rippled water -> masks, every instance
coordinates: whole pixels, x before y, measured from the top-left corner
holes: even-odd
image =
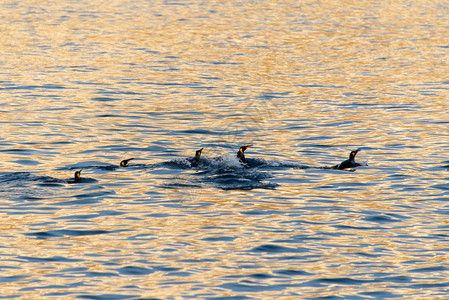
[[[449,298],[449,114],[449,6],[443,1],[206,1],[3,1],[1,6],[0,133],[0,190],[1,298],[162,299],[188,298],[221,299],[299,298],[306,299],[369,299],[373,298],[442,299]],[[330,169],[360,147],[356,160],[368,164],[352,172]],[[253,144],[246,152],[247,165],[242,165],[234,158],[239,146]],[[203,146],[203,160],[194,168],[189,160]],[[81,183],[68,184],[76,170],[83,170]],[[125,169],[118,164],[124,158],[134,158]]]

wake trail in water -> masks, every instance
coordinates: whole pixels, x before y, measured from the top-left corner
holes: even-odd
[[[113,172],[119,170],[147,170],[168,169],[182,171],[183,175],[174,175],[172,181],[161,186],[164,188],[202,188],[206,186],[211,186],[219,189],[228,190],[275,189],[279,185],[269,181],[274,177],[272,172],[289,169],[311,169],[334,170],[336,167],[328,166],[311,166],[289,161],[275,160],[267,160],[259,158],[247,158],[245,163],[241,162],[236,156],[229,155],[210,158],[202,156],[198,163],[193,166],[190,158],[176,158],[171,160],[148,164],[131,162],[125,167],[115,164],[106,163],[98,161],[90,161],[73,164],[58,168],[57,170],[92,170],[96,169],[106,172]],[[34,175],[29,172],[11,172],[9,173],[0,174],[0,185],[20,186],[26,183],[35,183],[39,185],[48,185],[67,184],[72,179],[61,179],[48,176],[44,176]],[[97,179],[82,176],[80,183],[90,183],[97,182]]]

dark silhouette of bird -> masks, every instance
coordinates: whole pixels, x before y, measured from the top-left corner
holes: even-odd
[[[249,145],[241,146],[238,151],[237,154],[237,158],[238,158],[240,162],[245,163],[246,163],[246,161],[245,157],[244,152],[247,148],[252,146],[252,144]]]
[[[202,151],[205,148],[201,148],[201,149],[196,151],[194,157],[190,159],[191,166],[193,167],[197,167],[199,163],[201,157]]]
[[[78,183],[81,181],[81,171],[83,170],[78,170],[80,171],[76,171],[74,174],[74,180],[72,181],[68,181],[69,184]]]
[[[129,159],[123,160],[120,162],[120,166],[122,167],[126,167],[128,166],[128,162],[134,159],[135,158],[131,158]]]
[[[362,164],[355,162],[355,157],[357,154],[361,149],[360,148],[356,150],[350,152],[349,159],[348,159],[333,167],[335,169],[342,170],[347,168],[351,168],[359,166],[363,166]]]

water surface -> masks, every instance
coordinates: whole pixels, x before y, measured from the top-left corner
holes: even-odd
[[[449,7],[440,1],[363,1],[342,3],[338,1],[247,1],[115,1],[93,3],[89,1],[8,1],[1,4],[2,31],[0,81],[0,156],[0,195],[1,291],[4,298],[142,299],[147,298],[258,299],[262,298],[317,299],[372,299],[379,298],[430,299],[447,298],[449,292],[448,229],[449,172],[448,117],[449,76],[448,57]],[[356,160],[368,164],[352,172],[330,169],[360,147]],[[246,152],[248,164],[243,166],[234,158],[239,146],[253,144]],[[204,146],[203,161],[193,168],[188,159]],[[83,170],[81,183],[68,184],[76,170]],[[120,160],[133,157],[127,168],[119,167]]]

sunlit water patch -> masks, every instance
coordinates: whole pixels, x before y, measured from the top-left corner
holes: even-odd
[[[3,298],[146,299],[244,299],[277,298],[300,299],[438,299],[448,298],[448,212],[449,188],[448,101],[449,89],[447,60],[449,8],[440,2],[367,2],[344,5],[335,1],[269,2],[186,2],[136,1],[129,3],[114,0],[107,3],[22,1],[1,3],[3,59],[0,80],[0,193],[1,291]],[[350,152],[361,148],[355,160],[363,165],[340,170],[333,168],[348,158]],[[241,145],[251,145],[242,164],[235,155]],[[198,163],[191,159],[200,148],[205,148]],[[74,172],[81,171],[81,180],[75,180]],[[125,168],[119,162],[131,158]]]

